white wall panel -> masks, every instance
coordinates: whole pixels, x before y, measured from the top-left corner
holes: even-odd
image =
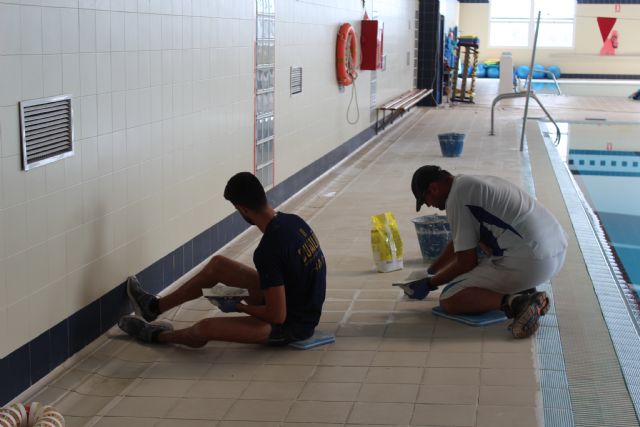
[[[234,172],[253,169],[253,150],[255,1],[218,2],[181,0],[57,0],[17,6],[12,1],[0,1],[0,241],[0,338],[0,358],[113,289],[129,275],[140,271],[234,211],[222,195],[224,184]],[[335,79],[335,37],[340,22],[349,21],[356,25],[363,12],[360,1],[307,3],[290,0],[277,2],[276,45],[276,184],[369,127],[369,72],[361,72],[357,84],[361,118],[355,126],[344,120],[351,91],[339,92]],[[72,94],[76,137],[76,156],[26,173],[20,170],[17,104],[22,98]],[[375,8],[388,26],[384,36],[391,56],[398,46],[412,45],[412,34],[403,23],[413,16],[414,1],[375,2]],[[395,95],[410,89],[412,70],[398,64],[379,76],[378,92]],[[297,97],[288,96],[289,65],[304,66],[304,91]]]

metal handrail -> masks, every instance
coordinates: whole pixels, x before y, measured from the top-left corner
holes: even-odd
[[[531,60],[531,64],[529,68],[529,72],[527,78],[526,92],[522,93],[508,93],[500,94],[493,100],[491,110],[491,128],[490,135],[494,135],[494,110],[496,103],[503,99],[516,98],[525,97],[525,104],[522,122],[522,131],[520,141],[520,151],[523,151],[526,128],[526,124],[528,116],[528,111],[529,101],[532,97],[538,104],[555,127],[557,132],[555,141],[556,145],[560,142],[561,135],[559,127],[548,111],[545,108],[531,88],[531,84],[535,60],[539,28],[541,16],[541,11],[538,11],[538,13],[535,30]],[[560,90],[554,75],[553,78],[559,91]]]
[[[537,69],[536,72],[541,72],[546,74],[547,75],[551,76],[551,77],[553,80],[558,93],[558,95],[562,95],[562,92],[558,82],[556,78],[554,73],[550,71],[546,70]]]
[[[546,74],[551,76],[553,80],[555,85],[558,92],[558,95],[562,95],[562,92],[559,85],[555,75],[553,72],[546,70],[538,70],[536,71],[541,71],[545,73]]]
[[[494,98],[491,108],[491,127],[490,134],[491,136],[495,135],[494,130],[494,113],[495,105],[500,101],[504,99],[518,98],[527,97],[527,92],[522,92],[520,93],[510,93],[500,94]],[[561,136],[561,133],[559,127],[548,111],[545,108],[534,92],[531,92],[530,97],[535,100],[551,122],[553,123],[556,129],[556,141],[558,141]]]
[[[520,141],[520,151],[523,151],[526,127],[526,123],[528,114],[528,110],[531,91],[532,93],[531,83],[535,61],[539,27],[541,15],[541,11],[538,11],[538,13],[534,37],[533,42],[533,46],[530,66],[529,71],[527,78],[527,90],[525,98],[525,102],[523,118],[522,125],[522,131]],[[539,105],[543,105],[538,101]]]

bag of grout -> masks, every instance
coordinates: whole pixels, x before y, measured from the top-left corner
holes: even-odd
[[[403,268],[403,249],[402,242],[395,217],[392,212],[386,212],[381,214],[371,216],[372,225],[371,234],[371,246],[374,260],[376,267],[379,272],[389,272],[399,270]]]

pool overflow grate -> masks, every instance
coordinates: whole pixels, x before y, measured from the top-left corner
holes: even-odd
[[[544,422],[545,427],[571,427],[575,425],[564,361],[563,353],[555,310],[555,304],[551,284],[548,282],[539,287],[549,295],[551,305],[547,314],[541,318],[540,327],[535,336],[535,344],[538,372],[543,406]],[[522,175],[523,188],[535,197],[535,189],[528,149],[525,145],[523,152]]]
[[[637,352],[640,347],[640,336],[638,332],[638,309],[629,303],[629,290],[622,282],[620,272],[615,267],[610,248],[601,244],[604,234],[595,216],[591,212],[580,191],[574,184],[566,167],[549,138],[544,138],[545,146],[579,243],[609,335],[591,334],[586,320],[582,325],[577,324],[581,320],[569,319],[569,323],[583,327],[582,331],[571,331],[563,336],[569,348],[573,348],[571,362],[574,366],[568,370],[575,425],[586,426],[628,426],[639,425],[637,416],[640,412],[640,357]],[[611,360],[606,347],[610,345],[609,336],[618,360]],[[593,390],[594,375],[604,382],[598,390]],[[554,419],[547,423],[547,409],[545,404],[545,426],[556,425]],[[589,346],[593,354],[574,351]],[[626,387],[621,386],[618,379],[621,371]],[[635,413],[628,406],[631,398]],[[587,308],[577,306],[581,302],[576,302],[576,309]],[[589,338],[591,343],[584,343]]]

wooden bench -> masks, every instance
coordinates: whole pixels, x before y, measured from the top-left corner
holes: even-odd
[[[380,129],[384,129],[386,125],[392,123],[396,117],[401,116],[424,98],[433,92],[433,89],[413,89],[379,107],[376,111],[376,134]],[[383,115],[381,122],[379,119],[379,112],[382,111]],[[387,116],[387,112],[391,113]]]

